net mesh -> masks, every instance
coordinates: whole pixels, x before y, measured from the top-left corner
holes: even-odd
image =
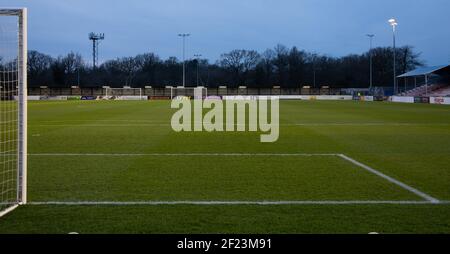
[[[105,95],[110,96],[141,96],[142,94],[142,89],[140,88],[105,88]]]
[[[18,101],[15,99],[18,94],[19,76],[19,39],[18,16],[4,16],[0,15],[0,212],[10,207],[18,202],[17,192],[18,158],[18,108]]]
[[[171,99],[182,98],[186,97],[192,99],[203,99],[207,97],[208,96],[207,89],[208,88],[202,87],[173,87],[175,88],[171,88]]]

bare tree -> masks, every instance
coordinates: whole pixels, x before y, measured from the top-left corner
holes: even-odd
[[[84,63],[82,58],[80,54],[76,54],[72,52],[71,51],[68,55],[60,59],[61,63],[63,66],[65,73],[69,75],[74,74],[80,69],[83,68]]]
[[[222,67],[230,71],[233,75],[233,83],[236,87],[241,82],[245,82],[248,72],[254,69],[258,63],[260,59],[260,55],[256,51],[252,50],[234,50],[230,52],[222,55],[219,63]]]
[[[146,54],[141,54],[136,56],[136,61],[141,65],[141,69],[139,71],[139,76],[138,80],[145,80],[147,83],[152,84],[156,83],[156,74],[157,70],[162,63],[161,59],[155,54],[153,53],[144,53]]]
[[[142,68],[142,63],[141,59],[136,58],[132,57],[124,57],[126,58],[121,58],[119,61],[119,70],[123,73],[125,74],[125,85],[129,87],[132,83],[133,79],[138,71]]]
[[[49,69],[51,65],[53,60],[52,57],[33,50],[28,52],[28,72],[31,77],[35,77],[34,76],[44,72]]]
[[[423,62],[419,60],[420,58],[421,53],[416,53],[414,52],[414,48],[411,46],[405,46],[398,49],[397,50],[397,55],[401,56],[397,59],[400,59],[400,70],[403,74],[417,67],[418,66],[423,66],[424,64]]]
[[[274,48],[275,56],[275,57],[273,61],[275,72],[277,76],[277,79],[278,85],[283,86],[285,85],[286,81],[288,65],[288,57],[289,53],[288,48],[283,45],[279,44]]]

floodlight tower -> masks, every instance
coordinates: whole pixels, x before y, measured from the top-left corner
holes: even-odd
[[[190,36],[190,34],[184,33],[180,34],[178,34],[178,36],[183,38],[183,87],[185,87],[185,38],[189,36]]]
[[[94,69],[97,67],[98,61],[98,49],[99,41],[104,39],[105,38],[104,33],[101,33],[97,34],[92,32],[90,33],[89,34],[89,40],[92,40],[93,46],[93,67]]]
[[[396,33],[396,28],[398,25],[397,19],[393,18],[389,20],[388,21],[392,27],[393,31],[393,62],[394,80],[394,94],[396,94],[398,89],[397,90],[396,73]]]

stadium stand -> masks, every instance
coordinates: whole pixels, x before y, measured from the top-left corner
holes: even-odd
[[[444,86],[446,87],[442,87],[430,93],[430,96],[439,97],[450,97],[450,86]]]
[[[399,79],[404,79],[406,88],[409,80],[413,78],[415,84],[413,88],[404,92],[399,95],[404,96],[437,96],[442,97],[450,95],[450,65],[440,65],[442,66],[429,67],[421,68],[408,72],[397,77]],[[421,85],[417,85],[417,79],[424,79],[420,84]]]
[[[437,91],[441,89],[444,86],[441,84],[434,84],[430,85],[424,85],[420,86],[401,94],[403,96],[410,96],[414,97],[419,96],[424,96],[433,94]]]

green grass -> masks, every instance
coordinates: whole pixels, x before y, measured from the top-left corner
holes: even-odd
[[[416,196],[381,178],[367,172],[337,157],[247,157],[209,157],[201,156],[175,157],[145,156],[136,158],[132,157],[76,157],[31,157],[30,164],[46,170],[45,174],[30,173],[30,199],[37,201],[59,200],[64,201],[93,200],[98,201],[144,201],[148,200],[161,201],[197,200],[252,201],[331,200],[419,200]]]
[[[441,105],[312,101],[281,101],[280,106],[280,137],[277,143],[259,143],[259,133],[174,133],[170,127],[171,110],[168,101],[82,101],[64,102],[29,102],[29,154],[50,153],[141,153],[340,153],[345,154],[440,200],[450,200],[450,107]],[[52,201],[171,201],[179,200],[272,201],[314,200],[318,201],[367,200],[422,200],[415,195],[338,157],[219,156],[141,156],[125,157],[103,156],[34,156],[29,157],[29,197],[31,202]],[[65,233],[73,231],[84,233],[365,233],[373,231],[389,233],[450,233],[450,205],[374,205],[361,205],[201,206],[186,205],[170,206],[72,206],[32,205],[22,207],[0,219],[0,233]]]
[[[450,221],[450,206],[438,205],[403,206],[393,205],[333,206],[217,206],[186,206],[127,206],[123,207],[105,206],[29,206],[19,208],[0,221],[0,231],[4,233],[51,233],[66,234],[70,232],[87,233],[232,233],[250,233],[255,234],[282,233],[357,233],[366,234],[370,232],[389,233],[449,233]]]

